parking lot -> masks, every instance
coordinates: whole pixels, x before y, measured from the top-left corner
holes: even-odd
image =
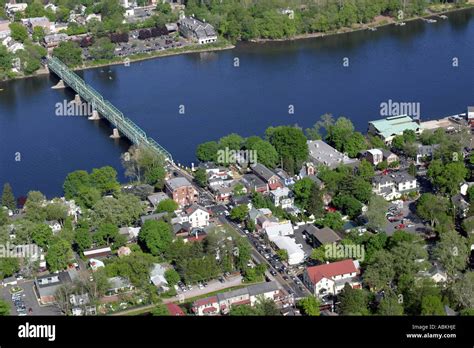
[[[12,294],[10,292],[11,286],[1,288],[1,296],[11,307],[10,315],[23,315],[46,316],[55,316],[62,315],[58,307],[53,305],[49,306],[40,306],[35,295],[33,287],[33,281],[27,281],[16,285],[23,290],[12,298]]]
[[[175,300],[181,301],[190,298],[203,295],[228,288],[240,285],[242,284],[242,275],[234,276],[222,279],[224,281],[215,280],[209,281],[205,287],[200,287],[197,285],[193,285],[190,290],[189,287],[186,287],[186,291],[181,290],[179,286],[177,291],[178,295],[174,297],[174,301]]]
[[[415,202],[411,201],[405,201],[400,209],[393,203],[390,204],[387,219],[386,233],[390,236],[397,230],[403,230],[414,233],[423,234],[427,231],[427,227],[419,217],[415,213]],[[391,221],[387,220],[390,219]]]

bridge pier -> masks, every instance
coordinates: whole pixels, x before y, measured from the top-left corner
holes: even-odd
[[[74,101],[74,103],[78,104],[76,105],[81,105],[82,103],[82,102],[81,98],[79,94],[75,94]]]
[[[120,137],[120,134],[117,128],[114,128],[113,131],[112,135],[110,135],[110,138],[117,139],[121,138]]]
[[[61,78],[58,83],[54,86],[50,88],[55,89],[61,89],[66,88],[66,87],[63,80]]]
[[[93,109],[92,114],[89,118],[88,116],[88,120],[100,120],[101,118],[97,110],[94,110]]]

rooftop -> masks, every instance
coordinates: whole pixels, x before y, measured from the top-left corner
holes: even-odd
[[[413,120],[410,116],[404,115],[400,115],[398,116],[394,116],[383,119],[371,121],[370,120],[369,125],[372,125],[374,128],[382,137],[387,138],[398,134],[402,134],[404,130],[409,130],[418,131],[420,128],[419,124]]]
[[[343,164],[347,165],[356,164],[359,160],[349,158],[349,157],[341,153],[323,141],[321,140],[308,140],[307,142],[309,153],[310,158],[317,164],[322,164],[327,166],[331,168],[335,168],[340,165]]]
[[[166,183],[168,187],[170,187],[173,191],[181,187],[190,186],[191,186],[191,183],[184,177],[177,177],[175,178],[169,179]]]
[[[340,275],[354,273],[358,273],[358,263],[350,259],[339,261],[320,265],[307,268],[307,272],[309,277],[313,284],[317,284],[322,278],[326,278],[330,279],[335,276]]]

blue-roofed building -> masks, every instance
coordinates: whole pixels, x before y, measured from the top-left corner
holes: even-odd
[[[405,115],[401,115],[399,116],[394,116],[383,119],[371,121],[369,123],[368,132],[378,136],[382,138],[386,144],[390,144],[393,139],[396,135],[401,135],[406,130],[412,130],[419,135],[422,131],[420,125],[409,116]]]

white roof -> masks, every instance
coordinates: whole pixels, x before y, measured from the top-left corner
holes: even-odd
[[[272,239],[284,236],[292,235],[293,233],[293,227],[290,221],[285,223],[279,224],[266,227],[265,231],[270,241],[275,241]]]
[[[383,154],[383,152],[379,149],[370,149],[366,151],[370,153],[373,155],[377,155],[382,156]]]
[[[305,256],[304,252],[298,244],[296,244],[295,240],[287,236],[277,237],[271,241],[280,249],[286,250],[288,254],[289,262],[290,264],[294,264],[299,263],[303,261]]]

